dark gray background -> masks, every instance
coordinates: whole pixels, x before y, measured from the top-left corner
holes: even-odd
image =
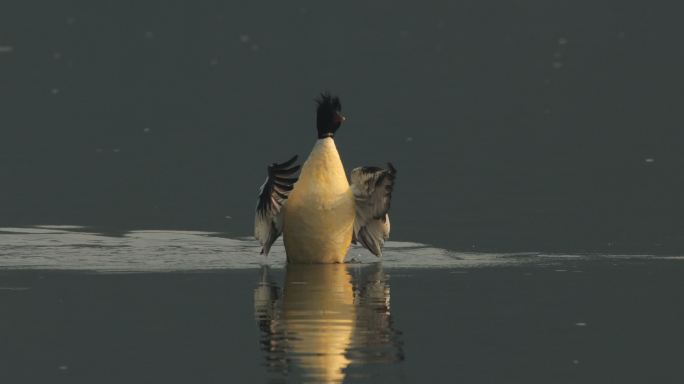
[[[211,229],[238,235],[250,235],[256,189],[265,176],[265,165],[297,153],[306,157],[315,138],[313,97],[324,88],[340,94],[349,122],[340,129],[337,142],[347,168],[393,161],[400,172],[393,207],[393,239],[424,242],[459,249],[646,252],[679,253],[684,245],[682,209],[682,118],[684,51],[681,7],[634,1],[511,1],[355,2],[89,1],[5,1],[0,4],[0,203],[0,225],[82,224],[115,230],[138,228]]]

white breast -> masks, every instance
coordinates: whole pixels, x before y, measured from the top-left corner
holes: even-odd
[[[332,137],[317,141],[308,159],[304,164],[298,181],[289,197],[284,209],[284,239],[288,260],[292,262],[342,262],[350,244],[355,213],[353,195],[350,189],[344,168]]]

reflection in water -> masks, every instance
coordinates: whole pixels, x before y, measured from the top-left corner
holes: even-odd
[[[327,265],[287,265],[283,293],[270,275],[268,267],[262,267],[259,284],[254,293],[255,317],[262,332],[261,343],[269,369],[286,375],[295,370],[300,370],[305,381],[334,383],[341,382],[345,376],[345,369],[351,364],[391,363],[403,360],[403,352],[398,337],[399,333],[393,329],[390,311],[390,289],[388,279],[380,264],[362,267],[351,267],[341,264]]]

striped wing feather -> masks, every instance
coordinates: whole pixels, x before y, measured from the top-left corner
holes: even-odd
[[[390,208],[391,200],[396,174],[396,170],[390,162],[387,169],[376,167],[360,167],[353,170],[351,175],[352,183],[351,187],[354,194],[356,206],[356,214],[354,226],[354,238],[376,256],[381,256],[384,243],[389,237],[390,227],[388,212]]]
[[[297,176],[292,176],[300,169],[300,165],[293,165],[297,159],[296,155],[282,164],[274,163],[268,166],[268,175],[265,181],[259,189],[255,217],[255,223],[254,236],[261,243],[262,247],[261,253],[267,255],[272,245],[282,232],[282,208],[285,203],[297,180]]]

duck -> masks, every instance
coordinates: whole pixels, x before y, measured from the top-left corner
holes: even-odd
[[[261,245],[261,253],[267,256],[274,242],[282,235],[287,262],[299,264],[330,263],[343,263],[352,243],[359,243],[374,255],[381,257],[385,241],[389,239],[390,229],[389,210],[397,172],[392,163],[387,162],[387,168],[368,166],[354,168],[348,178],[334,139],[336,133],[346,118],[342,113],[340,98],[324,91],[316,100],[316,117],[317,139],[308,157],[302,165],[296,164],[298,155],[280,163],[273,163],[268,166],[266,181],[259,187],[255,213],[254,236]]]

